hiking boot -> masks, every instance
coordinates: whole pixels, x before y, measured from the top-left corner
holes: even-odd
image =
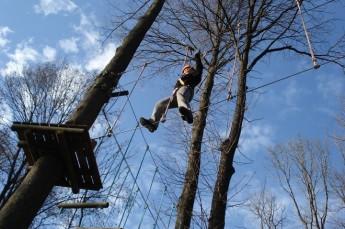
[[[155,123],[154,120],[150,119],[146,119],[142,117],[140,119],[140,123],[143,127],[147,128],[150,132],[154,132],[157,128],[158,126],[159,125]]]
[[[193,115],[191,111],[191,110],[188,109],[184,107],[179,107],[179,111],[181,115],[181,118],[188,123],[191,124],[193,123]]]

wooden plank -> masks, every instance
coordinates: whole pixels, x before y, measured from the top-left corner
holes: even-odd
[[[81,184],[79,185],[87,187],[91,185],[92,187],[92,180],[90,176],[88,175],[89,173],[90,167],[87,161],[86,154],[87,153],[83,151],[83,146],[85,143],[85,139],[82,139],[82,135],[77,135],[79,136],[72,135],[69,140],[73,142],[77,142],[80,144],[75,145],[75,147],[73,149],[74,154],[76,158],[79,162],[79,172],[81,177],[82,175],[83,179],[84,180],[80,180]]]
[[[64,133],[59,131],[56,135],[57,135],[59,143],[60,152],[63,158],[65,163],[64,163],[67,170],[67,173],[71,182],[71,186],[73,194],[74,193],[79,193],[78,179],[74,170],[73,165],[74,164],[72,159],[71,154],[72,153],[69,149]]]
[[[74,133],[84,133],[86,130],[82,128],[75,128],[66,127],[50,126],[40,125],[36,125],[33,127],[32,125],[20,124],[13,124],[11,128],[16,131],[22,129],[33,129],[33,128],[37,130],[57,131],[64,131]]]
[[[93,151],[93,147],[91,141],[87,141],[86,143],[85,141],[85,147],[88,161],[91,167],[90,170],[93,175],[92,174],[93,183],[95,188],[99,188],[97,190],[101,189],[102,187],[102,183],[100,177],[100,175],[98,169],[97,164]],[[86,138],[90,138],[88,133],[85,133],[86,137],[85,135]]]

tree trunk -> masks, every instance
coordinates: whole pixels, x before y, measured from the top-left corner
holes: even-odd
[[[124,39],[121,46],[116,49],[116,54],[101,73],[97,77],[93,85],[88,90],[82,101],[79,104],[76,110],[67,123],[70,124],[81,124],[86,125],[90,128],[97,117],[104,104],[107,103],[113,90],[117,85],[119,80],[129,64],[145,35],[155,20],[163,6],[165,0],[155,0],[147,11],[145,15],[139,20],[135,26]]]
[[[144,37],[146,33],[153,23],[162,8],[165,0],[155,0],[142,18],[137,23],[124,40],[121,46],[117,48],[115,55],[105,68],[97,77],[93,85],[88,90],[77,108],[72,115],[70,119],[67,123],[72,124],[82,124],[86,125],[90,128],[97,117],[103,105],[109,100],[112,91],[116,86],[122,74],[129,64],[134,54]],[[20,186],[0,211],[0,228],[28,228],[44,201],[51,191],[58,178],[62,176],[63,163],[56,158],[49,156],[42,156],[35,164]]]
[[[211,211],[210,215],[208,228],[224,228],[225,224],[225,216],[227,201],[227,196],[230,180],[235,171],[233,167],[233,160],[240,136],[241,132],[242,124],[244,117],[245,108],[246,102],[246,71],[247,67],[248,57],[242,61],[241,65],[241,69],[239,74],[238,85],[238,95],[234,114],[231,129],[229,136],[226,140],[222,142],[221,149],[221,155],[219,167],[213,195],[212,200]]]
[[[24,229],[28,228],[36,214],[53,187],[62,175],[63,168],[60,160],[55,156],[47,155],[38,159],[28,175],[26,177],[18,188],[6,203],[0,212],[0,228],[13,228]]]
[[[210,99],[212,90],[214,83],[214,78],[217,70],[216,66],[218,59],[219,49],[218,45],[214,50],[212,54],[212,58],[210,66],[208,70],[207,80],[206,81],[205,86],[201,95],[201,98],[199,106],[199,110],[196,115],[192,131],[192,135],[191,146],[189,153],[189,157],[185,177],[183,190],[178,202],[177,209],[177,214],[175,228],[178,229],[182,229],[189,228],[192,216],[193,207],[198,184],[198,182],[200,167],[201,148],[204,131],[206,124],[206,120],[210,103]]]

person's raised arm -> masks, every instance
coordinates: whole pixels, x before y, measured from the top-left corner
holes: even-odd
[[[194,59],[196,63],[196,67],[195,69],[196,71],[196,75],[201,75],[202,73],[203,67],[201,59],[201,55],[200,51],[199,51],[195,54]]]

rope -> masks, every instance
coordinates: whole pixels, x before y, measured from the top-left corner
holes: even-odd
[[[229,101],[232,95],[232,85],[235,72],[237,69],[237,64],[239,56],[238,52],[238,48],[236,44],[236,49],[234,61],[232,69],[232,71],[229,75],[229,81],[227,86],[228,88],[228,95],[227,100]],[[240,23],[238,23],[237,28],[237,36],[240,37]]]
[[[157,216],[154,223],[154,229],[156,228],[158,219],[159,218],[159,214],[162,206],[163,200],[164,197],[167,190],[167,189],[166,185],[163,193],[164,194],[162,194],[160,202],[158,211]]]
[[[136,186],[138,187],[139,193],[144,202],[144,203],[148,205],[144,196],[144,195],[141,190],[130,167],[127,160],[126,159],[121,149],[120,151],[123,157],[123,161],[124,161],[126,165],[129,170],[129,172]],[[148,206],[149,213],[150,213],[152,218],[155,219],[154,215],[150,208]],[[114,134],[113,136],[114,140],[115,140],[117,145],[119,146],[119,143],[116,137],[115,136]],[[160,220],[162,221],[161,218]]]
[[[139,187],[138,187],[133,198],[133,202],[130,206],[130,209],[128,211],[127,216],[124,223],[123,227],[119,227],[121,228],[125,228],[125,226],[126,224],[132,209],[134,205],[134,200],[135,200],[137,195],[139,191]],[[119,226],[121,226],[120,224]]]
[[[129,174],[129,169],[127,169],[127,172],[123,181],[121,184],[119,191],[118,190],[116,197],[115,195],[115,199],[113,204],[115,207],[118,197],[119,199],[120,193],[121,193],[124,186],[125,182],[126,181]],[[108,196],[110,195],[109,193]],[[115,182],[115,179],[114,180]]]
[[[156,160],[153,155],[153,153],[149,147],[149,153],[152,160],[157,169],[158,174],[162,184],[165,186],[163,187],[168,187],[169,185],[164,180],[161,173],[159,171],[158,166]],[[138,119],[131,102],[129,99],[130,108],[131,106],[132,113],[138,123]],[[143,139],[146,145],[149,145],[147,140],[142,130],[142,128],[140,128],[140,132]],[[173,202],[174,202],[172,198],[168,192],[168,196],[172,203]],[[161,220],[163,223],[163,224],[165,223]],[[175,198],[176,200],[176,197]]]
[[[146,203],[148,199],[152,188],[155,177],[158,171],[158,168],[156,167],[153,177],[150,184],[149,190],[146,197]],[[146,213],[146,211],[148,207],[145,203],[144,211],[139,224],[138,229],[140,229],[145,215]],[[169,225],[168,226],[169,228]]]
[[[137,181],[138,176],[140,172],[144,161],[148,150],[148,147],[147,147],[140,163],[139,169],[138,170],[134,179],[135,179],[135,184],[134,182],[131,189],[130,196],[131,196],[134,190],[136,181]],[[122,219],[126,210],[127,209],[125,209],[121,219],[119,225],[121,225]],[[127,199],[127,203],[131,200]]]
[[[307,41],[309,49],[310,54],[312,59],[313,65],[315,69],[319,68],[321,66],[318,63],[314,53],[310,37],[308,32],[306,26],[302,12],[300,3],[299,1],[301,0],[295,0],[298,8],[298,12],[299,12],[301,18],[302,24]]]
[[[115,174],[113,182],[114,184],[114,180],[115,181],[118,174],[119,174],[123,161],[124,163],[125,156],[126,156],[129,149],[129,147],[131,144],[133,140],[134,136],[136,132],[137,127],[138,128],[138,124],[133,132],[130,139],[129,144],[128,142],[127,147],[124,153],[123,152],[122,149],[122,148],[118,142],[116,142],[119,149],[121,153],[123,153],[122,155],[123,156],[119,166],[118,167],[118,168]]]
[[[150,154],[150,156],[156,167],[159,168],[159,167],[153,155],[153,151],[152,153],[150,146],[148,151]],[[132,111],[132,113],[135,118],[136,122],[139,123],[138,119],[131,102],[130,103],[130,99],[129,101],[130,107]],[[149,145],[147,140],[144,134],[142,129],[144,128],[142,127],[140,128],[139,128],[141,135],[146,145]],[[161,181],[164,185],[165,186],[169,187],[169,185],[165,182],[164,181],[158,169],[158,173],[161,179]]]
[[[108,126],[106,135],[100,137],[103,142],[104,137],[112,135],[115,140],[120,152],[122,155],[122,159],[115,174],[115,178],[113,180],[111,187],[113,186],[117,177],[122,166],[123,162],[125,162],[127,168],[127,172],[126,176],[121,185],[120,192],[126,180],[129,173],[133,177],[134,183],[133,188],[135,185],[138,187],[138,191],[142,198],[151,216],[155,221],[159,220],[164,224],[163,220],[159,216],[155,217],[150,208],[147,202],[148,197],[149,193],[145,199],[144,196],[137,182],[138,175],[141,169],[140,169],[135,177],[134,176],[128,163],[125,157],[131,144],[136,131],[140,127],[137,123],[136,129],[132,129],[133,133],[124,153],[116,137],[111,133],[114,127],[118,121],[128,103],[131,105],[132,111],[138,124],[138,121],[131,103],[130,102],[130,98],[137,84],[141,79],[142,74],[147,64],[145,64],[131,91],[127,97],[127,99],[119,114],[117,118],[111,126],[105,110],[103,108],[103,113]],[[157,169],[157,172],[159,175],[166,188],[166,182],[164,182],[160,173],[159,172],[157,164],[154,159],[152,153],[149,149],[149,145],[145,138],[145,144],[147,145],[147,149],[145,155],[147,154],[147,151],[149,151],[151,157],[155,164]],[[125,215],[122,215],[120,223],[121,224]],[[110,196],[110,188],[109,190],[108,196]],[[128,212],[127,219],[130,213]],[[118,195],[115,200],[116,201],[119,195]],[[125,214],[127,207],[124,212]],[[141,133],[143,135],[142,130]]]
[[[156,168],[159,168],[158,163],[156,161],[155,157],[153,155],[153,151],[152,153],[150,146],[148,151],[151,158]],[[163,179],[162,175],[159,171],[159,169],[157,169],[159,177],[161,182],[164,186],[165,187],[169,187],[169,186],[165,180]],[[133,116],[134,116],[136,121],[139,123],[138,120],[137,116],[135,112],[132,104],[130,100],[129,99],[129,103]],[[147,146],[149,145],[147,140],[143,132],[142,128],[139,128],[141,135],[144,141]],[[174,203],[173,199],[169,194],[169,192],[168,191],[168,196],[172,203],[173,201]],[[176,199],[177,199],[176,195],[175,198]]]
[[[167,228],[171,227],[170,226],[172,215],[174,210],[176,210],[175,207],[174,203],[172,207],[171,206],[171,211],[169,215],[168,227]]]
[[[140,80],[141,76],[142,76],[144,71],[148,64],[146,62],[143,66],[143,67],[139,75],[130,92],[125,103],[120,111],[119,116],[110,127],[109,132],[107,133],[112,133],[113,131],[113,129],[119,120],[119,118],[123,112],[128,102],[129,98],[132,94],[135,88]]]

